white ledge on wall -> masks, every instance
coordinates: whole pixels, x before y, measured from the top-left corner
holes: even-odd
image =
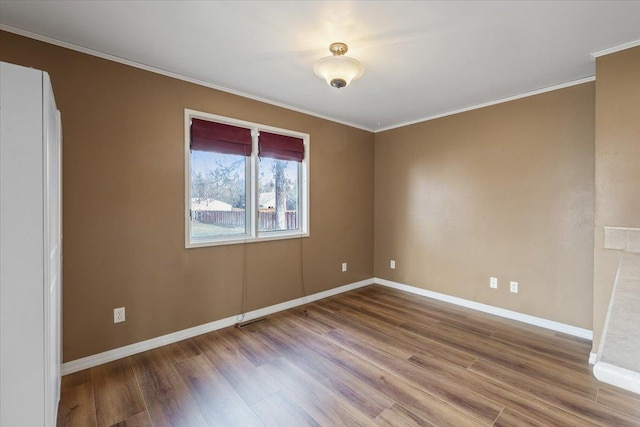
[[[633,253],[640,253],[640,228],[618,227],[604,226],[604,249],[620,250]]]

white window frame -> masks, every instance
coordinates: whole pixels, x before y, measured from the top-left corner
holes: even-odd
[[[185,248],[194,248],[225,245],[297,238],[309,237],[309,198],[310,138],[308,134],[275,127],[207,113],[189,109],[184,109],[184,148],[185,170]],[[190,128],[192,118],[196,118],[251,129],[252,139],[252,153],[247,164],[246,183],[247,187],[245,209],[248,227],[246,234],[229,236],[219,236],[206,241],[191,242],[191,169]],[[304,146],[304,159],[300,163],[298,189],[298,230],[271,231],[258,231],[259,224],[258,209],[258,167],[259,163],[258,152],[258,140],[260,131],[301,138]]]

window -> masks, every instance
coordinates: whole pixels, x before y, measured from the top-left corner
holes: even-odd
[[[197,247],[308,236],[308,203],[309,135],[301,133],[248,122],[231,119],[185,109],[185,243],[186,247]]]

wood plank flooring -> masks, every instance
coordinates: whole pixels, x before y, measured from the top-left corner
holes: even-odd
[[[640,426],[640,396],[602,383],[594,379],[587,361],[592,342],[375,285],[308,304],[306,317],[301,307],[270,316],[267,321],[245,329],[227,328],[136,355],[64,377],[57,426],[189,427],[194,426],[581,426]]]

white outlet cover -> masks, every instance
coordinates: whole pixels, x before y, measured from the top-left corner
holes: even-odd
[[[510,281],[510,292],[514,293],[518,293],[518,282],[514,281]]]
[[[346,263],[342,263],[342,272],[346,272],[347,270],[347,263],[345,262]]]
[[[495,277],[491,277],[490,280],[490,288],[497,289],[498,287],[498,279]]]
[[[118,323],[126,321],[125,316],[125,310],[124,306],[119,308],[115,308],[114,311],[114,323]]]
[[[395,269],[396,268],[396,264],[395,260],[390,260],[390,267],[391,269]]]

